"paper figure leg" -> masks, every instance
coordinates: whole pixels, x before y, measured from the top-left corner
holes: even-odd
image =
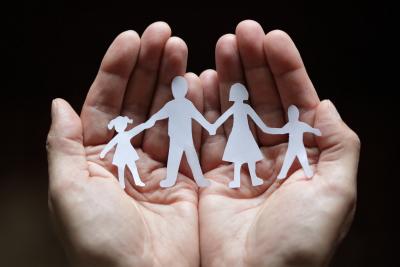
[[[235,163],[234,164],[234,180],[229,183],[229,187],[232,188],[236,188],[240,187],[240,178],[241,172],[240,174],[241,166],[243,164]]]
[[[305,149],[302,149],[297,156],[302,167],[307,177],[310,178],[313,176],[313,172],[308,162],[307,154]]]
[[[123,190],[125,187],[125,181],[124,176],[125,170],[125,166],[121,167],[118,167],[118,177],[120,186]]]
[[[160,182],[160,186],[164,188],[173,186],[176,182],[177,177],[178,175],[179,167],[181,160],[183,152],[183,149],[175,144],[176,143],[171,141],[170,143],[168,159],[167,164],[167,175],[166,179],[165,179]]]
[[[284,161],[280,172],[277,178],[278,179],[282,179],[286,178],[288,172],[296,156],[295,154],[290,151],[290,149],[288,149],[287,153],[286,153]]]
[[[186,157],[189,165],[192,171],[194,179],[199,187],[205,187],[210,185],[210,181],[204,178],[201,167],[199,161],[198,156],[194,147],[192,146],[191,146],[185,149],[185,151]]]
[[[251,176],[252,185],[254,186],[258,186],[263,184],[263,180],[261,178],[257,177],[256,172],[256,162],[250,162],[248,163],[250,178]]]
[[[128,166],[132,174],[134,181],[136,185],[142,187],[146,185],[141,181],[141,180],[137,170],[137,167],[135,163],[129,163]]]

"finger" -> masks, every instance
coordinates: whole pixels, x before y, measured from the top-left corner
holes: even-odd
[[[276,30],[267,34],[264,41],[264,48],[267,59],[275,80],[281,99],[283,107],[286,112],[290,105],[296,105],[300,111],[300,120],[312,125],[314,121],[315,112],[315,108],[320,102],[315,89],[307,73],[299,52],[290,37],[283,31]],[[314,137],[310,135],[306,135],[304,141],[306,145],[314,145]]]
[[[149,113],[150,116],[160,110],[166,103],[172,99],[171,84],[173,78],[179,75],[184,75],[186,70],[188,50],[184,41],[177,37],[171,37],[167,42],[165,47],[160,70],[158,82]],[[168,126],[168,119],[158,122],[150,129],[146,131],[143,143],[143,148],[145,152],[152,156],[155,160],[164,161],[166,160],[168,153],[168,146],[164,145],[168,143],[169,139],[167,130]]]
[[[282,127],[284,124],[284,114],[280,98],[271,72],[264,54],[263,43],[265,34],[260,24],[251,20],[247,20],[238,24],[236,31],[237,40],[239,52],[245,75],[246,82],[248,86],[252,106],[264,122],[270,127]],[[257,130],[258,138],[262,145],[273,145],[285,141],[285,137],[281,135],[267,135],[259,129]]]
[[[47,147],[49,167],[49,192],[56,194],[61,193],[66,187],[75,182],[79,182],[79,177],[84,177],[87,172],[87,166],[83,144],[83,134],[81,121],[79,117],[68,103],[61,99],[55,99],[52,104],[52,122],[47,141]]]
[[[104,57],[97,75],[89,91],[82,109],[81,116],[83,128],[85,145],[94,145],[103,143],[107,141],[112,137],[113,133],[107,130],[107,125],[109,121],[120,114],[121,107],[127,83],[131,73],[135,65],[140,45],[140,39],[136,32],[132,31],[127,31],[122,33],[116,38],[107,51]]]
[[[235,35],[231,34],[226,34],[221,37],[218,41],[216,45],[215,57],[216,63],[216,69],[218,74],[219,82],[220,97],[221,113],[225,112],[232,104],[229,100],[229,92],[231,85],[237,82],[244,83],[244,79]],[[232,127],[232,118],[229,118],[224,124],[224,131],[227,137],[229,135]]]
[[[216,135],[211,136],[205,131],[203,131],[203,140],[201,150],[201,165],[204,172],[206,172],[215,168],[221,164],[224,150],[226,143],[226,139],[223,127],[220,127],[217,131]],[[220,104],[218,82],[218,76],[216,71],[212,70],[205,70],[200,76],[201,83],[203,88],[204,110],[205,117],[208,121],[212,123],[216,121],[221,115],[220,108]]]
[[[299,52],[290,37],[283,31],[276,30],[267,34],[264,41],[264,48],[267,59],[277,85],[284,109],[286,110],[292,104],[306,111],[315,108],[319,103],[319,99],[314,87],[307,73]]]
[[[321,130],[322,136],[315,139],[321,152],[317,166],[317,174],[325,179],[330,179],[337,185],[344,186],[339,188],[339,190],[344,190],[344,192],[350,194],[355,193],[358,162],[360,147],[360,142],[358,136],[344,123],[331,101],[324,100],[317,107],[314,126]]]
[[[125,115],[133,119],[132,127],[133,127],[145,121],[149,112],[155,88],[156,88],[160,65],[164,48],[171,35],[171,30],[167,23],[161,22],[157,22],[150,25],[144,32],[141,39],[141,45],[137,64],[130,78],[125,95],[121,114]],[[136,146],[141,146],[142,136],[141,134],[133,139],[133,144]]]
[[[228,101],[230,88],[233,84],[239,82],[245,84],[244,80],[244,76],[241,64],[237,43],[236,36],[232,34],[226,34],[219,39],[216,46],[216,67],[219,79],[221,113],[227,110],[233,103]],[[224,124],[224,129],[227,136],[229,136],[232,126],[233,121],[230,117]],[[250,122],[250,126],[254,134],[254,126]]]

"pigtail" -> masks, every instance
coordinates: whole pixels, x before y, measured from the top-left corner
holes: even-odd
[[[133,123],[133,120],[128,117],[129,116],[124,116],[123,118],[125,119],[127,123]],[[121,117],[121,118],[122,118],[122,117]]]
[[[115,124],[115,119],[114,119],[110,121],[108,125],[108,129],[111,130],[114,128]]]
[[[119,128],[121,127],[118,127],[125,124],[124,129],[126,128],[126,124],[129,123],[133,123],[133,120],[126,116],[118,116],[109,122],[107,126],[109,130],[111,130],[116,127]]]

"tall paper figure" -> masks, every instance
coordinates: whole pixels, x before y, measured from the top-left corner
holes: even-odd
[[[185,152],[186,157],[193,174],[195,180],[200,187],[208,186],[211,182],[204,178],[196,151],[194,146],[192,134],[192,119],[196,120],[202,127],[208,130],[210,134],[215,134],[211,125],[196,108],[191,101],[185,98],[188,90],[188,84],[184,77],[178,76],[172,80],[172,92],[174,99],[170,101],[149,119],[153,123],[158,120],[169,119],[168,124],[168,134],[170,139],[169,150],[167,165],[167,177],[159,183],[161,187],[168,187],[172,186],[176,183],[179,167],[183,153]]]
[[[229,136],[223,156],[223,161],[234,162],[234,180],[229,183],[229,188],[236,188],[240,187],[240,170],[242,165],[246,163],[248,164],[249,172],[253,186],[257,186],[262,184],[263,180],[256,176],[256,162],[262,160],[263,156],[255,140],[248,123],[248,115],[255,122],[257,126],[261,128],[264,132],[273,133],[270,129],[274,129],[266,126],[250,105],[242,102],[249,99],[249,95],[244,85],[236,83],[231,86],[230,90],[229,101],[234,101],[234,103],[220,118],[219,117],[212,127],[218,128],[233,114],[233,125],[232,130]]]
[[[291,104],[288,109],[288,123],[281,128],[274,131],[274,133],[283,134],[289,133],[289,138],[288,147],[283,164],[282,168],[277,178],[282,179],[286,178],[288,171],[296,157],[297,157],[307,177],[310,178],[313,176],[313,172],[309,165],[306,150],[303,141],[303,136],[305,132],[309,132],[321,137],[321,133],[319,129],[313,128],[307,124],[303,122],[299,121],[299,111],[297,107]]]
[[[118,175],[119,181],[121,188],[125,188],[125,179],[124,177],[126,165],[132,174],[134,181],[137,186],[142,186],[146,185],[141,181],[135,162],[140,158],[133,147],[130,140],[136,135],[148,128],[152,126],[150,122],[145,123],[141,124],[134,128],[128,131],[125,131],[128,123],[134,122],[126,116],[118,116],[118,117],[110,121],[107,128],[111,130],[115,127],[117,134],[103,149],[100,154],[100,158],[104,158],[107,153],[115,146],[116,147],[112,163],[118,167]]]

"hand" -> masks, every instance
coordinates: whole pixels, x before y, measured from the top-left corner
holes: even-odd
[[[182,168],[176,186],[168,189],[160,189],[158,182],[166,176],[165,166],[166,162],[168,136],[164,125],[160,124],[134,139],[134,146],[141,158],[137,163],[139,173],[146,186],[142,188],[135,186],[131,175],[127,177],[125,192],[119,186],[115,167],[110,162],[99,160],[99,153],[112,137],[113,133],[107,129],[108,122],[120,114],[130,116],[137,125],[146,120],[147,116],[160,108],[168,99],[167,91],[163,86],[170,83],[174,76],[184,74],[186,70],[187,52],[186,44],[180,39],[171,36],[171,30],[166,24],[158,22],[151,25],[146,29],[141,38],[133,31],[127,31],[118,36],[105,55],[98,74],[88,94],[80,116],[78,116],[68,103],[60,99],[54,101],[52,107],[52,125],[48,137],[49,187],[49,203],[51,211],[67,250],[75,265],[84,266],[199,266],[199,249],[197,200],[197,186],[188,176],[190,172],[186,167]],[[192,99],[199,108],[203,99],[196,92],[201,92],[199,77],[188,74]],[[196,141],[200,145],[201,130],[194,130]]]
[[[106,154],[104,151],[101,151],[100,155],[100,159],[104,159]]]
[[[236,35],[225,35],[218,42],[216,48],[216,64],[219,81],[215,72],[206,70],[201,76],[204,89],[206,119],[212,121],[231,105],[228,101],[228,92],[230,84],[240,81],[245,82],[249,89],[251,104],[259,116],[271,127],[282,127],[285,122],[285,112],[290,104],[294,104],[303,111],[300,120],[319,128],[324,134],[317,138],[311,135],[305,135],[309,158],[315,173],[313,179],[306,179],[304,172],[297,165],[282,184],[275,180],[280,169],[287,147],[287,136],[272,136],[257,132],[257,139],[265,156],[264,160],[257,164],[257,175],[265,180],[262,186],[252,187],[246,170],[242,175],[241,189],[229,189],[227,185],[233,176],[233,166],[224,164],[221,159],[230,128],[229,124],[215,136],[204,138],[201,157],[205,176],[213,181],[211,186],[200,191],[199,198],[199,208],[201,251],[201,261],[204,266],[326,266],[337,244],[345,235],[351,223],[354,214],[356,194],[356,178],[360,144],[357,136],[341,119],[332,103],[328,101],[321,102],[306,72],[298,51],[288,35],[280,31],[274,31],[265,35],[260,25],[251,21],[246,21],[239,24],[236,30]]]

